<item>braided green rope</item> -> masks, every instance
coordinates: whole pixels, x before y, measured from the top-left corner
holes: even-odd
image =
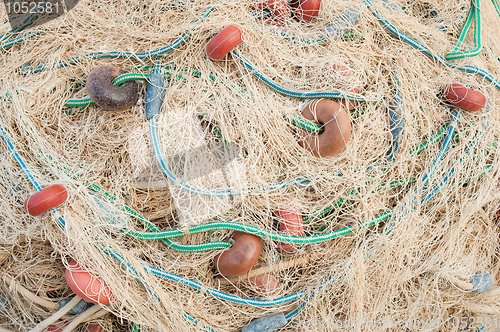
[[[392,210],[389,210],[371,219],[358,223],[357,227],[353,227],[349,226],[339,230],[318,235],[314,235],[303,237],[298,237],[281,234],[273,231],[266,230],[253,226],[245,225],[234,222],[216,222],[208,224],[194,226],[188,229],[183,232],[179,230],[172,230],[161,232],[153,233],[133,231],[126,234],[141,240],[153,240],[170,239],[190,234],[196,234],[220,230],[227,230],[238,231],[254,235],[262,238],[266,238],[280,242],[303,244],[307,244],[321,242],[333,239],[353,233],[356,230],[366,228],[374,225],[388,219]]]
[[[294,114],[289,115],[287,114],[283,115],[284,118],[295,125],[299,126],[300,127],[313,133],[321,133],[324,131],[324,127],[316,124],[313,122],[304,118],[304,117],[298,115],[294,113]]]
[[[498,2],[496,1],[498,0],[492,0],[492,2],[494,5],[498,15],[499,15],[500,18],[500,6]]]
[[[128,81],[137,80],[146,80],[151,74],[133,73],[127,73],[117,77],[113,80],[112,84],[118,86]],[[95,104],[90,97],[82,99],[70,99],[65,101],[64,104],[65,107],[86,107]]]
[[[307,237],[295,237],[281,234],[272,231],[262,230],[254,226],[249,226],[233,222],[218,222],[205,225],[196,226],[184,232],[178,229],[161,232],[150,222],[130,207],[125,204],[121,208],[135,219],[150,229],[153,233],[141,232],[125,228],[123,230],[125,234],[139,240],[161,240],[167,245],[173,249],[182,252],[198,252],[211,250],[224,249],[230,247],[230,243],[219,241],[194,245],[184,245],[176,243],[169,239],[175,238],[190,234],[202,233],[217,230],[237,230],[259,236],[268,238],[282,242],[295,243],[315,243],[332,239],[352,233],[357,228],[349,227],[329,233]],[[116,198],[97,185],[88,181],[84,181],[85,186],[93,191],[102,195],[111,201],[116,201]],[[362,222],[357,226],[360,228],[368,227],[385,220],[390,216],[388,211],[367,221]],[[49,157],[40,152],[41,156],[55,167],[64,172],[72,178],[76,177],[70,169],[60,165]]]
[[[348,227],[335,231],[317,235],[313,235],[305,237],[296,237],[282,234],[272,231],[264,230],[254,226],[240,224],[233,221],[229,222],[217,222],[195,226],[189,229],[182,231],[177,229],[161,232],[151,223],[131,208],[125,204],[121,207],[134,218],[149,228],[153,232],[141,232],[129,229],[123,229],[125,234],[139,240],[161,240],[167,245],[175,250],[183,252],[197,252],[209,250],[223,249],[230,247],[230,243],[219,241],[194,245],[182,245],[169,240],[170,239],[192,234],[196,234],[220,230],[228,230],[239,231],[270,239],[281,242],[301,244],[307,244],[320,242],[333,239],[353,233],[355,230],[370,227],[386,220],[391,216],[392,209],[382,213],[370,219],[358,223],[357,227]],[[114,197],[98,186],[85,180],[85,185],[91,190],[104,196],[112,201],[116,200]],[[467,183],[473,179],[481,176],[492,170],[492,166],[489,165],[484,168],[482,173],[461,182],[459,184]],[[415,179],[407,179],[389,183],[391,188],[403,185],[407,183],[411,183]],[[330,207],[323,210],[314,216],[327,213],[333,208],[343,203],[344,199],[341,199]],[[58,165],[49,157],[43,156],[47,159],[56,167],[64,171],[69,175],[74,174],[68,169]],[[413,150],[418,153],[427,146],[424,142],[420,146]],[[433,136],[433,140],[442,135],[441,132]],[[383,188],[386,184],[382,184],[376,189],[379,190]],[[358,192],[353,190],[352,193]]]
[[[124,83],[128,81],[135,80],[147,80],[150,76],[152,74],[134,73],[128,73],[121,75],[114,79],[112,83],[113,84],[117,86],[119,86]]]
[[[217,241],[206,243],[190,245],[185,245],[166,239],[162,239],[163,243],[175,251],[191,253],[196,252],[202,252],[229,248],[231,245],[229,242]],[[156,226],[132,208],[125,204],[121,207],[123,211],[127,213],[137,221],[144,225],[152,231],[157,233],[159,230]],[[66,167],[62,166],[50,157],[45,155],[41,151],[38,156],[44,159],[59,170],[63,171],[68,176],[74,179],[77,178],[76,174],[71,170]],[[111,201],[116,201],[116,198],[97,185],[85,180],[84,184],[87,188]],[[133,233],[134,231],[124,228],[123,230],[126,234]]]
[[[480,0],[473,0],[472,5],[463,27],[459,36],[458,41],[455,47],[452,52],[446,54],[445,57],[448,60],[455,60],[457,59],[476,56],[480,54],[482,49],[481,40],[481,30],[480,7]],[[458,50],[461,46],[471,26],[473,19],[475,28],[474,37],[475,48],[471,50],[459,52]]]
[[[292,114],[290,115],[286,114],[282,116],[288,121],[296,125],[313,133],[322,133],[324,129],[323,126],[318,125],[313,122],[302,117],[296,114]],[[127,73],[117,77],[112,83],[117,86],[118,86],[128,81],[135,80],[147,80],[151,74],[135,73]],[[83,99],[69,99],[64,102],[64,106],[69,108],[74,107],[87,107],[96,104],[89,98],[85,98]],[[218,80],[242,93],[245,93],[245,89],[236,85],[231,84],[227,84],[213,75],[211,73],[208,77],[213,81]],[[201,77],[202,73],[199,71],[192,69],[186,69],[184,68],[179,70],[197,78]],[[161,68],[166,71],[164,73],[167,78],[172,78],[172,73],[168,72],[168,70],[175,70],[176,66],[165,66]],[[187,78],[179,74],[178,74],[173,77],[187,81]],[[150,65],[140,68],[146,70],[152,68]],[[67,111],[67,115],[73,111]],[[357,117],[360,115],[358,114],[352,117]]]

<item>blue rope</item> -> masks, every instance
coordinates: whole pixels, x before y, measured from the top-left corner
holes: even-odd
[[[12,46],[16,44],[18,44],[26,40],[34,37],[40,34],[41,34],[42,30],[40,30],[36,32],[29,32],[25,34],[16,37],[16,38],[5,40],[0,43],[0,47],[1,49],[5,49]],[[8,37],[15,35],[14,33],[10,33],[8,34],[9,36]]]
[[[2,124],[0,122],[0,134],[7,147],[11,153],[15,160],[21,168],[28,179],[30,181],[37,191],[41,191],[41,187],[29,169],[26,165],[24,161],[15,148],[10,139]],[[106,251],[104,248],[100,250],[104,253],[110,255],[117,260],[136,276],[136,280],[142,285],[146,287],[146,289],[156,297],[142,281],[138,277],[138,275],[134,268],[127,262],[126,262],[124,258],[111,248],[111,253]],[[187,319],[192,323],[196,325],[199,323],[188,314],[182,311],[183,316]],[[64,229],[66,223],[62,216],[59,215],[57,218],[59,225]],[[215,330],[202,324],[202,326],[206,330],[212,332],[216,332]],[[58,210],[54,208],[50,210],[56,217],[58,214]]]
[[[24,161],[20,155],[19,155],[14,146],[10,140],[7,133],[0,122],[0,133],[11,154],[22,170],[30,182],[37,191],[41,191],[42,187],[39,184],[26,165]],[[65,222],[61,215],[56,214],[57,210],[52,208],[51,211],[58,221],[58,223],[64,228]]]
[[[35,73],[41,72],[50,69],[64,67],[76,63],[85,59],[110,58],[126,58],[149,59],[162,55],[175,49],[184,43],[191,35],[195,28],[193,28],[185,32],[172,43],[164,47],[148,52],[139,53],[120,51],[98,52],[89,53],[82,56],[78,56],[64,60],[58,62],[50,65],[46,64],[31,68],[31,65],[27,64],[23,66],[22,71],[26,72]],[[202,13],[201,18],[197,19],[194,23],[199,23],[211,13],[215,8],[209,8]]]
[[[144,270],[154,275],[173,281],[180,283],[204,292],[218,298],[237,303],[266,307],[286,303],[302,297],[304,295],[304,291],[300,291],[286,296],[270,300],[261,300],[246,298],[224,293],[215,289],[209,288],[200,283],[181,276],[158,269],[143,263],[142,265]],[[29,180],[39,192],[41,188],[36,180],[11,142],[1,123],[0,124],[0,133],[9,150]],[[109,252],[103,248],[102,251],[118,260],[127,270],[131,270],[134,275],[138,276],[138,274],[130,264],[118,253],[111,248]],[[61,215],[58,219],[60,222],[61,227],[65,227],[66,223]],[[52,209],[53,214],[57,212],[57,209]],[[141,284],[143,283],[139,280],[138,280]]]
[[[456,69],[470,73],[478,74],[493,84],[496,88],[500,90],[500,81],[484,70],[471,66],[459,66],[447,60],[443,57],[438,55],[433,54],[429,48],[423,45],[417,41],[408,36],[404,33],[400,31],[393,25],[388,21],[373,7],[372,3],[368,0],[362,0],[366,5],[367,7],[383,26],[401,40],[409,44],[433,59],[451,68]]]
[[[313,179],[319,178],[318,176],[314,177],[304,177],[298,178],[292,181],[284,181],[257,187],[252,187],[241,191],[225,190],[210,190],[195,188],[179,180],[175,175],[165,164],[156,128],[156,120],[158,116],[154,116],[149,122],[150,134],[152,143],[157,161],[162,171],[168,179],[177,185],[182,189],[192,193],[205,196],[224,197],[232,197],[244,195],[254,192],[270,191],[289,187],[301,184],[308,183]]]
[[[341,99],[345,99],[350,101],[365,102],[368,100],[364,97],[356,94],[336,92],[306,92],[292,91],[280,86],[265,76],[256,69],[254,67],[245,57],[239,54],[234,50],[230,52],[236,57],[236,58],[240,60],[247,69],[251,71],[253,75],[259,79],[269,87],[276,92],[289,97],[301,99],[317,99],[322,98]]]
[[[431,193],[427,194],[429,195],[423,199],[422,203],[426,203],[445,183],[451,176],[454,172],[456,167],[452,167],[445,176],[440,183],[436,186],[434,188]],[[484,116],[483,120],[484,119],[482,130],[471,143],[467,148],[465,152],[466,155],[468,155],[473,147],[474,147],[479,139],[479,135],[485,130],[486,126],[486,119]],[[458,163],[462,163],[463,159],[464,158],[460,157]]]
[[[215,289],[209,288],[196,281],[161,270],[144,264],[143,266],[146,271],[163,278],[183,284],[221,299],[236,303],[262,307],[267,307],[286,303],[295,300],[305,295],[305,291],[300,291],[289,295],[274,299],[265,300],[245,298],[229,294],[224,293]]]
[[[304,290],[275,300],[254,300],[223,293],[214,289],[207,289],[197,282],[144,264],[144,269],[155,275],[184,284],[219,298],[238,303],[261,306],[266,306],[285,303],[296,299],[304,295]],[[99,52],[91,53],[81,57],[76,57],[58,62],[54,67],[62,67],[79,61],[84,58],[129,57],[137,57],[142,59],[157,56],[172,50],[184,43],[191,34],[189,29],[170,45],[154,51],[143,53],[121,52]],[[432,58],[448,66],[471,73],[479,74],[491,82],[500,90],[500,83],[492,76],[483,70],[470,66],[460,67],[448,62],[444,58],[431,54],[429,49],[399,31],[382,17],[376,10],[372,8],[372,12],[383,25],[398,37],[407,42]],[[241,60],[245,66],[274,90],[294,98],[336,98],[345,97],[349,100],[356,101],[367,101],[363,98],[356,95],[324,92],[314,93],[306,93],[289,91],[277,85],[258,73],[245,58],[233,51],[233,54]],[[39,191],[41,188],[10,141],[5,130],[0,123],[0,132],[4,141],[18,164],[34,187]],[[421,179],[424,185],[435,170],[451,140],[449,131],[447,138],[440,152],[428,173]],[[287,315],[287,319],[293,318],[306,303],[303,304]],[[43,65],[34,68],[31,72],[39,72],[52,67]],[[335,274],[325,280],[333,282],[341,279],[343,274],[334,279]],[[296,184],[309,182],[309,179],[302,178],[292,182]],[[274,189],[285,187],[290,184],[280,183],[274,184]],[[65,223],[63,217],[58,217],[59,224],[64,227]],[[451,174],[450,172],[440,184],[438,188],[444,184]],[[154,121],[151,121],[151,131],[155,134]],[[207,17],[213,8],[204,12],[203,17]],[[117,259],[121,256],[117,253],[112,251],[113,256]],[[367,5],[371,10],[371,3],[367,0],[363,0]],[[429,194],[429,198],[437,192],[436,189]],[[157,142],[157,135],[152,135],[152,139]],[[220,191],[220,192],[228,195],[229,191]],[[132,268],[127,262],[126,269]],[[319,286],[318,291],[325,285]],[[155,145],[155,152],[159,147]],[[196,322],[193,318],[188,320]],[[25,36],[20,36],[19,41]],[[54,208],[53,213],[58,212]],[[454,129],[453,124],[450,129]]]
[[[432,176],[447,150],[452,140],[460,113],[457,110],[450,125],[445,141],[438,154],[434,160],[431,166],[422,179],[422,187],[427,183],[429,178]],[[289,322],[298,315],[315,295],[320,292],[323,285],[321,285],[318,289],[311,294],[303,303],[296,308],[284,316]],[[422,199],[421,204],[427,201],[438,192],[449,178],[454,169],[452,168],[437,187],[426,197]],[[395,223],[393,219],[386,227],[386,235],[390,234]],[[478,139],[477,135],[475,141],[471,143],[466,152],[467,155]],[[365,259],[369,257],[376,247],[372,246],[365,257]],[[394,218],[390,218],[401,220],[404,214],[402,213],[398,215],[394,214]],[[335,281],[343,278],[346,274],[345,268],[341,275],[339,275]],[[403,203],[401,210],[404,211],[408,205]],[[458,162],[462,163],[462,158],[460,158]],[[414,193],[418,192],[415,189]]]

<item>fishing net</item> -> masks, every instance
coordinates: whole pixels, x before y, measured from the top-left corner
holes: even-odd
[[[56,312],[60,301],[74,296],[65,279],[65,269],[73,258],[109,287],[114,297],[101,316],[84,319],[97,321],[108,331],[239,331],[253,321],[273,316],[287,320],[279,331],[421,331],[496,330],[500,328],[500,304],[497,286],[479,294],[471,280],[478,273],[489,273],[496,279],[500,271],[497,214],[500,203],[498,145],[499,130],[500,20],[497,1],[433,1],[381,1],[323,0],[317,18],[305,22],[290,17],[283,25],[273,19],[273,13],[248,1],[81,1],[68,13],[38,27],[2,36],[0,83],[2,141],[0,151],[1,328],[27,332]],[[321,97],[342,103],[348,112],[352,130],[344,150],[333,157],[316,157],[300,144],[307,135],[315,135],[325,129],[300,114],[308,102]],[[87,75],[99,65],[114,65],[126,71],[139,87],[139,101],[127,111],[107,111],[90,102],[86,88]],[[224,278],[214,266],[214,257],[234,245],[230,235],[236,230],[260,236],[263,249],[253,269],[240,277]],[[35,183],[42,189],[57,183],[68,189],[68,199],[54,211],[33,218],[24,211],[23,201],[38,190]],[[442,89],[456,80],[486,95],[487,105],[479,112],[466,112],[443,102]],[[303,240],[289,252],[280,252],[277,211],[291,207],[300,211],[304,229]],[[219,31],[233,23],[243,30],[243,42],[221,61],[209,60],[204,47]],[[145,98],[150,74],[158,69],[165,81],[160,115],[146,119]],[[395,137],[389,112],[397,106],[401,135]],[[268,274],[264,282],[277,283],[265,290],[245,279]],[[54,324],[64,329],[76,316],[66,315]],[[10,30],[4,9],[2,31]],[[480,26],[480,42],[474,37]],[[469,34],[460,33],[469,24]]]

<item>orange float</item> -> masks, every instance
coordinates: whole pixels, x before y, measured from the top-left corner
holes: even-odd
[[[338,103],[332,100],[326,99],[317,99],[307,104],[302,111],[302,116],[309,120],[317,122],[324,127],[324,132],[317,134],[304,131],[306,130],[301,131],[303,136],[300,142],[301,146],[308,150],[316,157],[326,157],[333,156],[341,152],[345,147],[349,139],[351,132],[351,122],[346,110]]]
[[[221,274],[226,277],[236,277],[244,274],[250,270],[255,264],[260,256],[262,249],[262,239],[256,236],[238,231],[232,233],[232,237],[235,241],[232,247],[217,255],[214,259],[214,265]]]
[[[444,98],[450,103],[455,106],[471,112],[476,112],[485,106],[486,102],[486,97],[482,92],[468,88],[464,85],[457,82],[453,82],[452,84],[448,85],[444,88]]]
[[[297,19],[304,21],[310,21],[317,17],[319,13],[319,9],[321,4],[321,0],[301,0],[293,2],[293,7],[296,9],[294,14]]]
[[[276,209],[273,213],[277,218],[279,222],[279,230],[281,234],[295,236],[300,237],[304,235],[303,224],[301,213],[299,209],[295,207],[281,207],[283,208]],[[292,243],[284,243],[278,242],[277,247],[278,251],[283,252],[288,252],[292,251],[297,248],[298,244]]]
[[[113,297],[108,287],[92,274],[86,268],[81,266],[74,260],[72,260],[65,272],[65,275],[68,286],[72,289],[75,294],[79,296],[84,300],[90,303],[108,305]]]
[[[59,184],[55,184],[44,189],[30,196],[25,200],[24,204],[24,208],[27,213],[33,216],[37,216],[42,214],[52,209],[66,201],[68,195],[67,191],[65,187]]]
[[[209,58],[215,61],[223,60],[229,52],[242,42],[243,32],[241,28],[238,25],[232,24],[222,30],[216,35],[212,38],[206,46],[206,52]]]
[[[255,9],[260,10],[269,9],[273,14],[273,18],[271,19],[272,23],[283,25],[289,18],[291,13],[291,8],[289,4],[286,0],[257,0],[255,4]]]

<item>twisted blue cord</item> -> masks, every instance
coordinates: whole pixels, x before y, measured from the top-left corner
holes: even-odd
[[[154,275],[189,286],[198,290],[202,291],[215,297],[238,303],[264,307],[269,306],[286,303],[302,297],[304,295],[304,291],[300,291],[286,296],[270,300],[259,300],[239,297],[234,295],[224,293],[215,289],[209,288],[200,283],[181,276],[164,271],[142,263],[142,266],[144,270]],[[0,124],[0,133],[10,152],[29,180],[38,191],[40,191],[41,187],[36,180],[11,142],[1,123]],[[119,261],[127,270],[131,270],[134,275],[138,275],[131,265],[117,252],[111,248],[107,249],[100,249],[105,253],[110,255]],[[58,219],[61,227],[64,228],[66,223],[61,215]],[[56,213],[58,209],[52,209],[52,213]]]
[[[398,38],[403,41],[409,44],[425,54],[431,58],[451,68],[456,69],[470,73],[477,74],[484,78],[493,84],[496,88],[500,90],[500,81],[484,70],[471,66],[459,66],[447,60],[443,57],[438,55],[432,54],[431,50],[417,41],[413,39],[404,33],[400,31],[393,25],[388,21],[373,7],[372,3],[368,0],[362,0],[366,5],[367,7],[383,26]]]
[[[25,34],[18,36],[15,38],[7,40],[5,40],[0,43],[0,47],[1,49],[5,49],[14,45],[17,44],[41,34],[42,30],[38,30],[40,31],[33,32],[29,32]],[[9,37],[15,35],[14,33],[11,33],[3,35],[5,36],[9,35]]]
[[[332,92],[308,92],[292,91],[280,86],[265,76],[256,69],[254,67],[245,57],[239,54],[234,50],[230,51],[236,58],[240,60],[247,69],[250,70],[253,75],[259,79],[274,91],[286,96],[294,98],[303,99],[315,99],[324,98],[341,99],[345,99],[351,101],[364,102],[368,101],[365,97],[355,94],[350,93]]]
[[[156,57],[162,55],[175,49],[184,43],[191,35],[195,28],[193,28],[185,32],[172,43],[164,47],[148,52],[139,53],[120,51],[98,52],[89,53],[82,56],[78,56],[60,61],[54,64],[50,64],[40,65],[33,68],[28,64],[22,67],[22,71],[32,73],[36,73],[51,69],[64,67],[78,62],[84,59],[111,58],[130,58],[147,59]],[[211,13],[215,8],[210,8],[205,10],[199,19],[195,20],[195,23],[199,23]]]
[[[439,152],[428,171],[422,179],[422,187],[426,184],[435,171],[449,147],[452,140],[460,113],[457,110],[450,125],[446,138]],[[300,313],[314,296],[320,292],[323,285],[321,285],[318,289],[313,292],[304,302],[296,308],[284,316],[289,322]],[[428,200],[445,184],[452,172],[448,172],[439,185],[425,198],[421,202],[422,204]],[[390,234],[395,223],[393,219],[386,227],[386,235]],[[332,283],[343,278],[346,274],[345,268],[340,275]],[[403,214],[394,215],[394,219],[402,220]],[[371,247],[365,258],[365,259],[369,257],[372,251],[374,251],[375,247]],[[469,154],[470,148],[476,143],[472,142],[470,147],[465,151]],[[406,207],[407,203],[402,206],[403,212]],[[460,158],[458,162],[462,162],[462,158]],[[450,171],[454,171],[453,167]]]

